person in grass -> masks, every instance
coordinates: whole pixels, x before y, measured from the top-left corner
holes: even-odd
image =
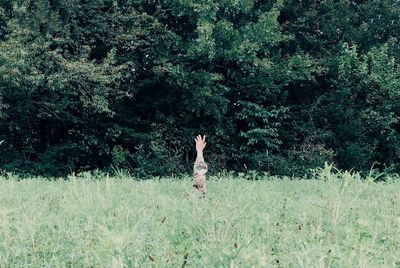
[[[208,170],[208,166],[206,162],[204,160],[203,151],[206,145],[205,138],[205,136],[201,137],[201,135],[198,135],[195,140],[196,144],[196,150],[197,154],[196,159],[194,164],[193,185],[193,189],[195,193],[200,193],[204,196],[206,193],[206,184],[205,186],[206,178],[205,174]]]

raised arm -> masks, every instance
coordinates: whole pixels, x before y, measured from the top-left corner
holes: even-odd
[[[195,140],[196,144],[196,151],[197,153],[196,162],[204,161],[203,151],[207,143],[205,141],[205,134],[202,138],[201,135],[198,135]]]
[[[201,137],[201,135],[200,135],[195,138],[196,145],[196,150],[197,154],[195,163],[194,164],[193,184],[193,188],[195,192],[202,193],[204,196],[206,192],[206,185],[205,187],[206,178],[205,174],[208,170],[208,167],[204,160],[203,151],[206,145],[205,138],[205,136]]]

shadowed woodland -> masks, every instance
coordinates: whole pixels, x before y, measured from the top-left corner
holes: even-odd
[[[0,142],[0,168],[7,171],[54,175],[97,169],[127,169],[139,176],[181,174],[189,172],[195,157],[192,138],[203,132],[208,138],[206,157],[211,171],[234,170],[253,170],[275,174],[299,175],[326,162],[333,163],[342,169],[369,170],[371,166],[388,171],[399,171],[400,139],[399,133],[400,99],[400,2],[395,0],[335,1],[200,0],[159,1],[143,0],[3,0],[0,4]]]

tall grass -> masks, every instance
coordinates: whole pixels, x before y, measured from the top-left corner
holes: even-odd
[[[192,195],[190,178],[141,181],[135,181],[126,176],[94,178],[87,174],[72,176],[67,180],[50,181],[38,178],[17,181],[13,176],[0,179],[0,267],[400,267],[400,181],[375,183],[372,179],[361,180],[359,175],[348,172],[332,172],[328,166],[314,175],[316,179],[298,180],[271,178],[259,181],[251,181],[226,175],[210,178],[207,185],[208,194],[205,200]]]

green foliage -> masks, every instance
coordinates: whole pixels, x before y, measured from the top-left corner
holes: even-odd
[[[398,239],[400,207],[399,202],[400,181],[374,183],[377,176],[372,172],[364,178],[357,173],[336,171],[330,164],[315,171],[310,180],[261,176],[259,181],[248,181],[257,178],[254,174],[233,176],[229,174],[208,177],[206,199],[200,199],[187,191],[191,188],[191,178],[175,179],[167,178],[144,181],[134,181],[131,176],[119,172],[118,177],[110,177],[103,174],[86,172],[70,176],[65,180],[51,181],[47,179],[31,177],[25,181],[10,174],[0,178],[1,209],[0,214],[0,267],[46,267],[181,267],[184,261],[188,267],[275,267],[279,263],[283,267],[357,267],[362,263],[371,267],[398,267],[400,245]]]
[[[391,166],[396,170],[400,152],[399,125],[399,20],[400,5],[396,0],[371,1],[250,1],[212,0],[208,1],[186,0],[182,1],[102,0],[91,1],[7,0],[0,3],[0,140],[6,141],[0,148],[0,167],[4,169],[58,175],[93,169],[125,168],[142,176],[186,173],[190,170],[194,156],[193,137],[203,132],[210,138],[207,154],[212,170],[238,170],[249,169],[280,174],[303,173],[310,168],[334,161],[339,167],[366,170],[374,163],[381,169]]]

